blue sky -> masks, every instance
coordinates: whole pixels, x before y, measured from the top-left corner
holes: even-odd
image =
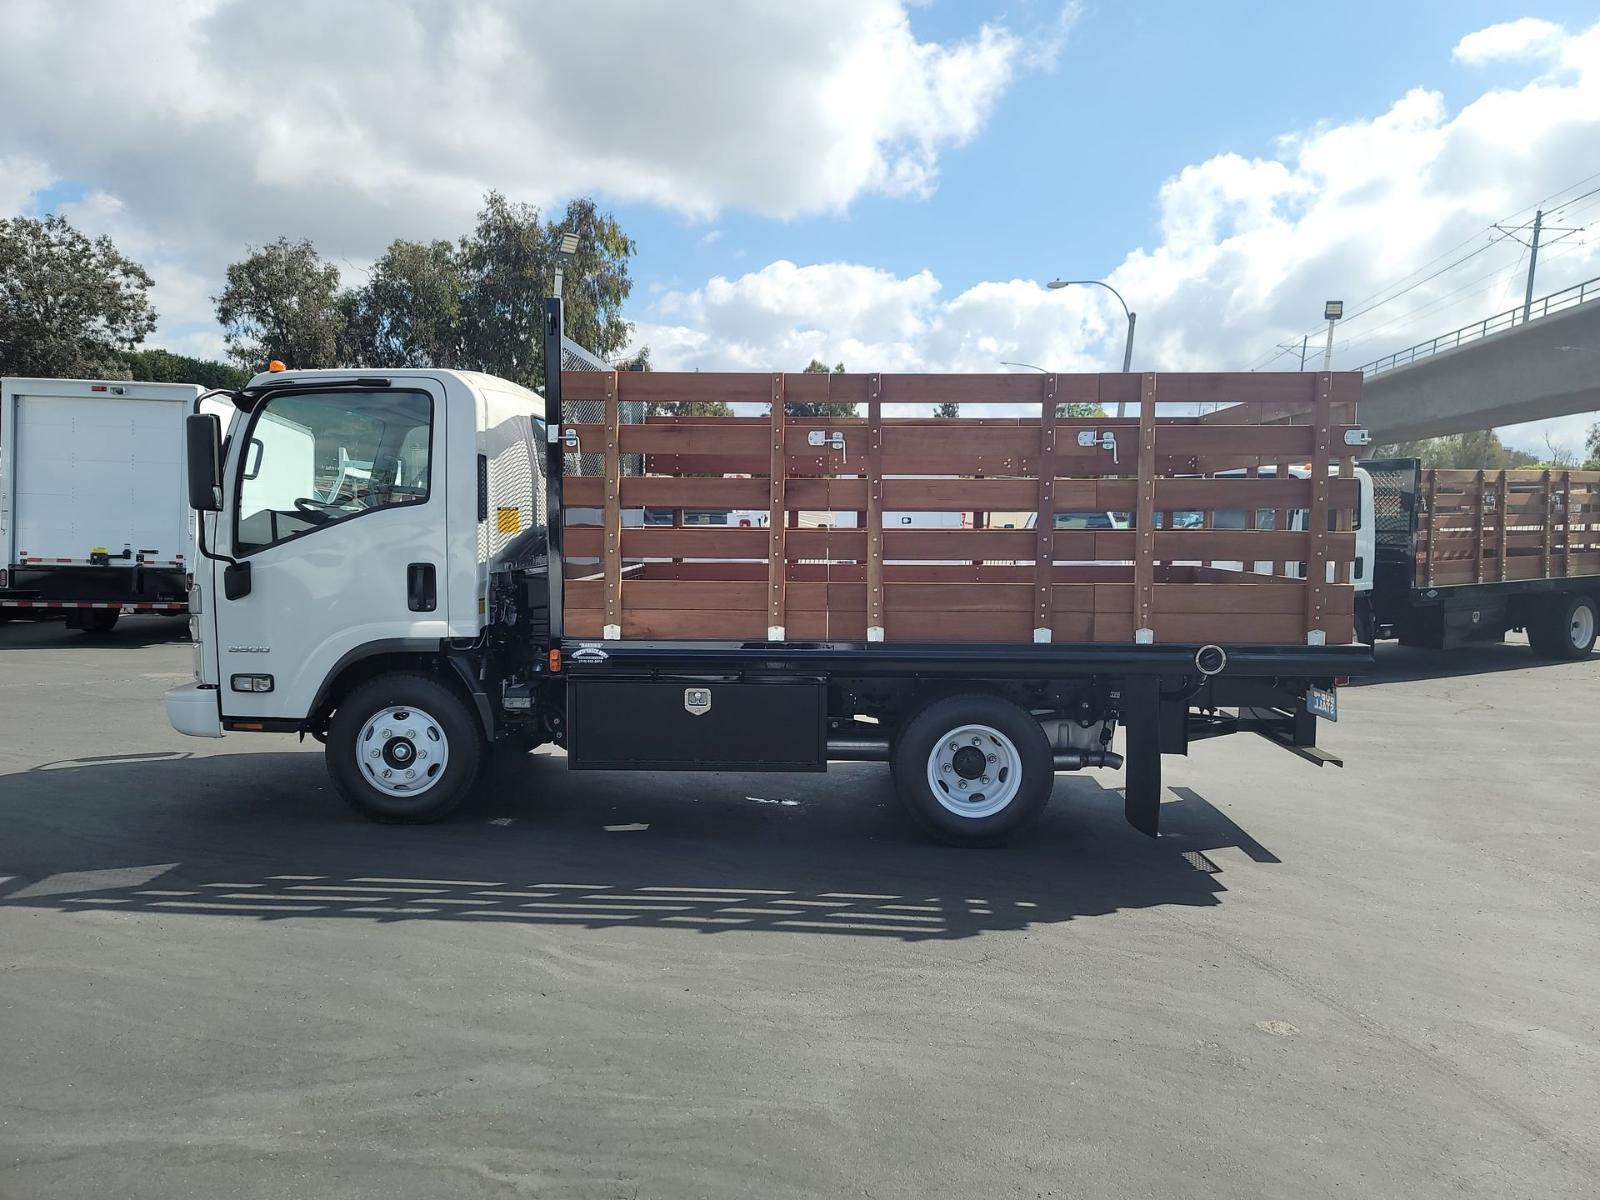
[[[867,195],[844,212],[779,221],[735,212],[709,222],[688,219],[651,205],[616,203],[615,211],[640,243],[635,275],[645,287],[691,288],[712,274],[740,274],[771,260],[869,262],[902,275],[931,267],[949,289],[989,279],[1101,276],[1154,236],[1160,184],[1183,166],[1220,154],[1269,155],[1283,132],[1374,116],[1414,86],[1437,89],[1454,108],[1493,85],[1520,83],[1527,73],[1515,65],[1471,69],[1451,62],[1450,50],[1463,35],[1496,22],[1529,15],[1578,28],[1599,16],[1593,4],[1383,3],[1354,0],[1324,10],[1289,5],[1167,3],[1084,5],[1053,71],[1024,74],[1002,97],[982,134],[940,156],[937,192],[925,202]],[[1047,19],[1048,5],[1021,5],[982,12],[978,5],[939,0],[910,11],[919,38],[958,41],[1000,11],[1022,16],[1021,26]]]

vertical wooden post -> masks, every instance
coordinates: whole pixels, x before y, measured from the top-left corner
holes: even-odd
[[[1499,473],[1497,486],[1498,534],[1498,578],[1503,582],[1507,577],[1507,555],[1508,513],[1507,509],[1508,497],[1508,487],[1506,471],[1502,469]]]
[[[1571,575],[1571,534],[1572,530],[1571,503],[1571,488],[1570,471],[1562,471],[1562,525],[1563,539],[1562,562],[1562,576],[1566,577]]]
[[[1435,548],[1436,544],[1437,512],[1437,468],[1426,469],[1427,480],[1426,485],[1428,527],[1425,542],[1426,563],[1424,584],[1431,589],[1435,583],[1436,561]]]
[[[772,380],[769,423],[771,435],[769,512],[768,591],[768,624],[767,637],[769,641],[783,641],[785,637],[786,544],[785,499],[787,464],[785,445],[785,387],[783,374],[774,374]]]
[[[615,640],[622,637],[622,573],[620,490],[620,409],[617,372],[607,372],[603,409],[604,431],[604,496],[603,519],[604,553],[603,561],[605,612],[602,634],[604,639]]]
[[[1476,507],[1474,525],[1474,548],[1475,582],[1480,583],[1484,582],[1483,549],[1483,541],[1485,510],[1484,504],[1485,480],[1485,472],[1480,468],[1476,473]]]
[[[1541,549],[1542,569],[1541,573],[1544,578],[1551,577],[1551,564],[1554,518],[1552,480],[1551,472],[1547,469],[1543,473],[1543,533]]]
[[[1048,372],[1042,379],[1039,452],[1037,462],[1038,480],[1035,561],[1033,597],[1034,603],[1033,639],[1036,644],[1052,641],[1055,512],[1054,485],[1058,473],[1057,426],[1057,375]]]
[[[1311,463],[1311,502],[1307,523],[1305,614],[1307,644],[1322,645],[1326,642],[1325,620],[1327,581],[1327,548],[1328,544],[1331,443],[1331,398],[1332,376],[1329,372],[1317,375],[1313,414],[1313,449]]]
[[[1279,532],[1287,532],[1290,524],[1290,514],[1295,510],[1280,508],[1274,511],[1273,530]],[[1280,462],[1275,465],[1275,480],[1282,481],[1293,478],[1288,462]],[[1274,561],[1271,568],[1273,575],[1287,574],[1287,564]]]
[[[1153,621],[1154,567],[1156,536],[1154,526],[1154,502],[1156,469],[1156,406],[1157,376],[1152,373],[1143,374],[1138,427],[1139,433],[1137,491],[1137,534],[1135,547],[1133,613],[1136,644],[1152,644],[1155,634]]]
[[[883,574],[882,462],[882,425],[880,379],[879,374],[872,374],[868,379],[866,468],[868,499],[866,515],[867,547],[866,579],[867,585],[867,640],[882,642],[885,637],[885,596]]]

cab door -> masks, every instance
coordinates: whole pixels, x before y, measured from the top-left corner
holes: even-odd
[[[436,648],[447,635],[445,388],[432,379],[405,378],[386,388],[363,384],[334,390],[319,380],[300,391],[291,386],[269,392],[237,427],[229,449],[226,484],[229,501],[218,541],[249,574],[246,592],[240,569],[217,566],[214,596],[221,710],[224,718],[303,719],[325,679],[343,662],[380,642],[388,649]],[[235,599],[226,595],[231,575]]]

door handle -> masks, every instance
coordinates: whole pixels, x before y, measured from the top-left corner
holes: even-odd
[[[407,590],[408,608],[415,612],[431,612],[437,609],[436,571],[433,563],[410,563],[407,569]]]

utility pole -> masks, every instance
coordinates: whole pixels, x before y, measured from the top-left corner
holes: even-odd
[[[1542,222],[1542,210],[1537,210],[1533,224],[1530,248],[1530,257],[1527,277],[1523,315],[1523,323],[1527,322],[1530,316]]]
[[[1331,371],[1331,357],[1333,345],[1335,323],[1342,318],[1343,302],[1330,300],[1325,303],[1324,317],[1328,322],[1327,338],[1325,346],[1322,371],[1327,372]]]
[[[1308,341],[1309,334],[1304,334],[1302,340],[1302,345],[1300,351],[1300,371],[1304,373]]]

